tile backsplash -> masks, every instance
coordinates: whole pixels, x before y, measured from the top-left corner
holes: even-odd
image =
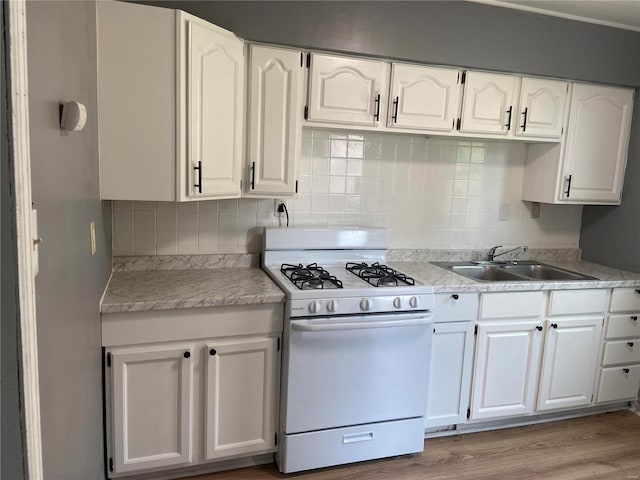
[[[520,201],[527,145],[514,142],[497,142],[432,139],[418,136],[303,129],[302,152],[299,168],[299,194],[297,199],[287,201],[291,226],[384,226],[390,229],[390,247],[396,249],[465,249],[526,244],[533,248],[577,248],[583,207],[576,205],[541,205],[539,218],[531,218],[531,203]],[[278,225],[279,219],[274,216],[274,199],[239,199],[185,203],[113,201],[113,255],[157,255],[235,253],[256,253],[261,250],[261,227]]]

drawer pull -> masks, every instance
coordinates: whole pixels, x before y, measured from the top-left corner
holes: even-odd
[[[628,374],[630,372],[629,368],[624,368],[622,369],[624,373]]]
[[[373,431],[369,432],[359,433],[353,434],[343,435],[343,444],[355,443],[359,442],[370,441],[374,439],[374,432]]]
[[[542,331],[543,329],[543,327],[539,325],[535,327],[538,331]]]
[[[630,319],[634,321],[637,321],[638,320],[638,316],[636,315],[632,315],[634,316],[630,316]]]
[[[640,289],[636,289],[635,292],[638,294],[640,294]]]
[[[551,326],[552,328],[556,329],[558,328],[558,324],[556,323],[552,323]]]
[[[634,346],[634,342],[627,342],[627,344],[629,347],[633,347]]]
[[[459,295],[457,294],[453,294],[452,297],[454,300],[458,300],[459,299]]]

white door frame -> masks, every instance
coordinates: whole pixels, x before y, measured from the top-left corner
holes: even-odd
[[[21,373],[25,422],[27,475],[30,480],[43,480],[38,358],[36,318],[35,285],[37,246],[32,229],[32,204],[30,154],[30,135],[29,122],[26,15],[26,0],[13,0],[7,3],[9,30],[9,40],[6,46],[9,63],[10,92],[9,105],[11,113],[11,139],[14,167],[14,182],[16,201],[16,223],[18,278],[18,296],[21,348]]]

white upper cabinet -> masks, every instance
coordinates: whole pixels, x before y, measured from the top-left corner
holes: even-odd
[[[246,182],[245,196],[271,195],[292,196],[296,190],[296,164],[300,154],[302,95],[304,72],[301,51],[253,45],[250,48],[248,91],[248,119],[247,144],[248,150],[246,168],[248,175]]]
[[[386,111],[389,72],[390,64],[382,61],[370,60],[311,53],[309,88],[308,121],[314,121],[374,126],[379,125],[381,112]]]
[[[186,47],[186,93],[187,122],[186,127],[188,176],[187,195],[200,198],[230,198],[240,196],[240,167],[242,159],[244,108],[244,42],[231,33],[180,11],[181,48]]]
[[[572,202],[587,202],[620,203],[628,149],[634,93],[631,89],[582,84],[574,84],[567,135],[564,168],[564,183],[560,197]]]
[[[460,70],[429,67],[394,63],[392,68],[391,91],[391,96],[389,104],[388,123],[389,127],[433,130],[451,132],[455,126],[455,120],[458,114],[461,86],[460,80],[461,74]]]
[[[518,115],[514,110],[520,79],[512,75],[467,71],[465,81],[460,131],[464,133],[487,133],[507,136],[515,126]]]
[[[97,3],[97,44],[99,148],[101,199],[123,200],[182,201],[209,198],[231,198],[240,196],[240,168],[243,152],[244,90],[244,42],[230,32],[181,11],[130,3],[101,1]]]
[[[634,89],[582,84],[573,84],[568,122],[563,143],[556,145],[529,145],[526,160],[522,200],[548,203],[603,204],[620,204],[628,151],[634,96]]]
[[[519,106],[519,116],[516,122],[515,134],[519,136],[536,137],[560,137],[563,132],[563,126],[565,115],[565,108],[569,87],[568,82],[544,79],[524,77],[521,82]]]

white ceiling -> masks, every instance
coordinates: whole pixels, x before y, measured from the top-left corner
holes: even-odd
[[[469,0],[503,7],[511,8],[587,22],[636,31],[640,31],[640,0]]]

